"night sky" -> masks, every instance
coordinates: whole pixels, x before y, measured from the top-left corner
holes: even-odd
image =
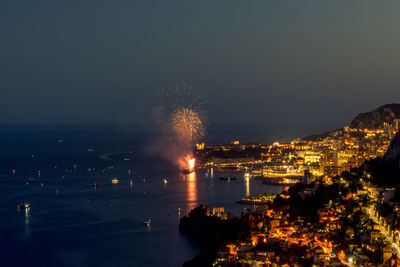
[[[107,0],[85,1],[40,1],[6,0],[0,2],[0,123],[130,123],[143,122],[149,119],[156,89],[184,81],[192,85],[208,100],[207,110],[210,122],[256,122],[267,125],[273,122],[293,123],[297,122],[316,123],[329,121],[341,125],[348,124],[357,113],[368,111],[384,103],[400,102],[400,1],[267,1],[224,1],[220,0],[206,1],[111,1]]]

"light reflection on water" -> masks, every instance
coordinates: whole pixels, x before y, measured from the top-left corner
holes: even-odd
[[[196,172],[192,172],[186,176],[187,186],[187,201],[189,209],[190,210],[191,210],[197,206],[198,204],[197,185]]]
[[[26,237],[30,237],[31,231],[30,232],[29,217],[29,211],[30,209],[28,208],[26,209],[25,210],[25,233]]]
[[[246,196],[250,196],[250,184],[249,177],[245,177],[245,184],[246,192]]]

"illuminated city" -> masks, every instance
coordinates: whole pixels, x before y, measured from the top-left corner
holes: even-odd
[[[260,267],[369,266],[400,267],[400,92],[399,68],[400,56],[400,1],[317,1],[313,0],[265,1],[222,0],[214,1],[124,1],[118,0],[56,1],[40,0],[30,1],[2,0],[0,6],[0,267]]]
[[[339,266],[343,265],[352,266],[398,266],[400,262],[400,224],[398,220],[400,216],[400,187],[390,187],[399,184],[381,176],[386,170],[374,165],[376,161],[395,162],[396,177],[400,172],[400,152],[399,148],[400,136],[398,115],[386,116],[384,122],[374,128],[354,128],[346,127],[319,135],[296,139],[288,143],[274,143],[270,145],[256,144],[241,144],[237,140],[225,145],[207,146],[203,143],[195,147],[197,156],[202,160],[202,166],[208,173],[216,171],[244,174],[245,179],[259,179],[269,185],[288,185],[281,194],[263,194],[252,196],[247,195],[238,202],[247,205],[254,205],[255,209],[241,215],[235,223],[246,229],[247,237],[231,234],[231,238],[225,240],[217,251],[216,258],[212,257],[214,266]],[[208,206],[200,206],[196,212],[208,217],[219,217],[223,226],[225,221],[237,220],[220,207],[218,212]],[[186,226],[194,214],[191,214],[181,222],[183,230],[191,232]],[[384,107],[397,109],[399,105],[392,104]],[[232,237],[237,240],[232,242]]]

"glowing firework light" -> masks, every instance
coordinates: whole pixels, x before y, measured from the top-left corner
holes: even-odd
[[[194,169],[195,165],[195,159],[193,158],[188,161],[189,165],[189,169],[191,170]]]
[[[180,168],[183,172],[187,174],[193,172],[195,168],[195,159],[191,154],[188,154],[184,155],[180,155],[180,157],[178,159],[178,164]]]
[[[206,131],[207,117],[203,107],[206,103],[199,95],[198,91],[194,89],[184,82],[178,83],[165,89],[160,89],[156,101],[156,105],[153,109],[153,114],[157,128],[160,132],[160,136],[156,141],[151,148],[152,151],[157,153],[164,158],[178,165],[181,170],[188,170],[194,169],[194,159],[192,153],[194,143],[206,135]]]
[[[202,137],[204,137],[206,133],[206,129],[204,124],[204,120],[201,115],[197,112],[188,108],[180,107],[170,114],[171,131],[181,140],[187,143],[191,144],[195,141]]]

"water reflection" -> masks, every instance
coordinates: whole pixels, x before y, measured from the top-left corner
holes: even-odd
[[[250,183],[248,175],[246,178],[245,176],[245,182],[246,196],[250,196]]]
[[[29,208],[26,208],[25,211],[25,224],[28,225],[29,223]]]
[[[30,209],[25,209],[25,234],[28,238],[30,235],[30,228],[29,215]]]
[[[197,187],[196,174],[194,171],[186,176],[187,186],[187,197],[188,207],[189,211],[196,207],[198,204]]]

